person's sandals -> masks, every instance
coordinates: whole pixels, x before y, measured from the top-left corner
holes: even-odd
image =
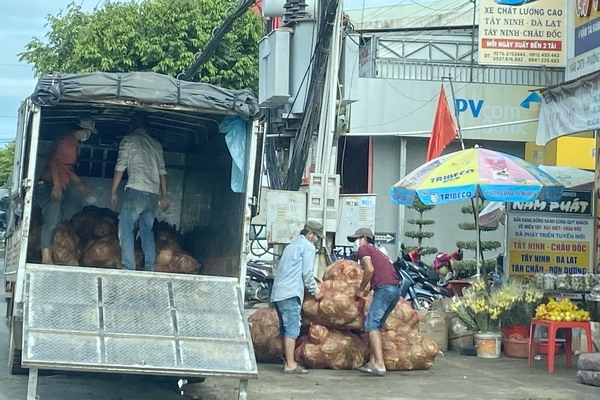
[[[304,368],[298,364],[293,370],[287,370],[283,369],[282,372],[286,374],[307,374],[309,371]]]
[[[385,375],[385,371],[381,371],[376,368],[371,364],[367,363],[362,366],[357,368],[358,371],[374,376],[383,376]]]

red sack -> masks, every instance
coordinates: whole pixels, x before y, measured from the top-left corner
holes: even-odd
[[[323,278],[324,281],[331,280],[344,281],[358,287],[362,280],[364,272],[357,262],[350,260],[340,259],[327,266],[324,273]]]

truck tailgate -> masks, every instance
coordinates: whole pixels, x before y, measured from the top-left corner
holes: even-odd
[[[22,366],[35,368],[180,376],[227,376],[256,379],[258,372],[248,325],[244,316],[240,288],[236,279],[232,278],[202,275],[186,275],[33,264],[27,264],[25,285]]]

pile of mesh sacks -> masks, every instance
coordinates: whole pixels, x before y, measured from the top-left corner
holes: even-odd
[[[61,222],[56,232],[52,248],[53,262],[58,265],[82,266],[121,269],[121,249],[118,237],[118,215],[110,209],[93,206],[86,206],[79,212],[73,215],[70,220]],[[201,265],[196,259],[182,248],[183,237],[174,226],[164,222],[156,221],[153,227],[156,247],[156,271],[161,272],[184,273],[194,274],[199,272]],[[27,261],[35,263],[41,261],[40,243],[42,218],[40,208],[35,208],[32,213],[27,255]],[[136,269],[143,269],[144,258],[139,239],[135,245]]]
[[[338,260],[327,267],[323,280],[318,286],[324,297],[318,303],[310,294],[305,297],[302,307],[303,325],[300,338],[296,341],[295,360],[307,368],[354,369],[368,361],[370,354],[367,334],[363,332],[365,318],[372,298],[372,292],[365,298],[355,298],[355,292],[362,279],[363,271],[356,262],[349,260]],[[382,331],[384,361],[387,370],[415,370],[431,368],[439,351],[435,342],[424,338],[418,330],[419,314],[402,298],[389,316]],[[257,310],[248,318],[257,362],[281,362],[283,355],[282,341],[277,315],[274,309],[265,307]]]

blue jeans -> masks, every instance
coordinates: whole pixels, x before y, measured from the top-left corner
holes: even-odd
[[[273,305],[277,312],[280,325],[280,332],[282,337],[297,339],[300,333],[301,319],[301,308],[300,299],[296,296],[291,298],[279,301],[273,302]]]
[[[398,285],[384,285],[377,288],[374,292],[373,299],[368,311],[364,328],[365,332],[381,330],[388,316],[396,305],[400,298],[400,289]]]
[[[122,261],[124,269],[135,270],[136,264],[135,260],[134,243],[135,239],[134,234],[135,224],[138,222],[142,248],[144,255],[144,270],[149,271],[154,271],[155,267],[156,251],[153,230],[155,215],[159,199],[157,194],[141,191],[126,187],[119,217],[119,238],[122,251]]]
[[[63,199],[66,191],[63,192],[63,196],[59,199],[53,199],[51,196],[53,186],[53,182],[39,181],[35,187],[33,199],[33,204],[41,208],[42,212],[42,222],[40,238],[40,246],[42,249],[51,248],[53,243],[55,234],[61,218],[61,208]]]

